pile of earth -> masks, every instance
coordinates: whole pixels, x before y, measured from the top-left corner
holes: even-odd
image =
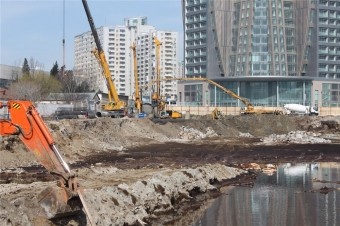
[[[185,202],[192,199],[192,193],[203,193],[217,188],[211,183],[235,177],[244,172],[238,169],[224,166],[228,163],[228,158],[217,158],[212,155],[211,159],[215,161],[214,165],[199,165],[205,161],[191,162],[187,158],[191,153],[190,145],[200,148],[198,144],[216,144],[216,148],[224,148],[227,142],[232,142],[228,147],[229,151],[238,150],[235,146],[245,143],[246,148],[259,143],[261,139],[269,139],[273,144],[282,142],[278,137],[286,137],[298,136],[303,140],[307,139],[311,140],[314,133],[318,138],[334,141],[340,140],[340,134],[339,127],[340,117],[316,117],[302,116],[294,117],[282,115],[251,115],[247,116],[226,116],[219,120],[211,120],[209,116],[192,119],[169,120],[141,119],[115,119],[109,118],[64,120],[56,121],[45,121],[59,149],[67,162],[75,167],[80,180],[80,184],[86,188],[86,199],[94,210],[93,215],[94,220],[99,225],[105,225],[117,222],[128,224],[141,224],[168,212],[174,211],[174,203]],[[49,185],[55,185],[53,181],[34,178],[26,178],[27,182],[17,182],[10,180],[0,183],[0,225],[87,225],[81,219],[55,223],[45,220],[39,206],[33,201],[37,194]],[[1,137],[0,144],[0,173],[10,173],[19,178],[24,178],[28,176],[27,169],[33,167],[39,176],[43,170],[32,154],[28,152],[17,136]],[[174,159],[173,153],[168,150],[176,149],[175,143],[181,143],[188,146],[187,157],[178,156]],[[149,152],[143,153],[149,145],[160,145],[152,159]],[[115,162],[104,161],[113,157],[116,162],[122,160],[126,163],[123,168],[116,168]],[[160,157],[164,154],[173,159],[173,164],[162,162]],[[148,165],[144,163],[147,159],[150,161],[159,160],[158,164]],[[197,156],[203,160],[210,156],[204,152],[201,157],[198,151]],[[106,214],[113,211],[117,211],[115,215]],[[238,157],[236,152],[232,157]],[[143,158],[138,159],[139,153]],[[185,169],[181,166],[185,163]]]
[[[211,120],[209,116],[192,119],[176,120],[130,119],[131,118],[117,119],[108,118],[86,119],[77,119],[53,121],[45,121],[60,151],[68,163],[74,163],[95,154],[106,152],[111,152],[124,153],[125,150],[156,143],[181,142],[192,142],[196,143],[200,140],[213,137],[220,140],[234,138],[249,137],[262,138],[274,134],[278,135],[285,134],[295,131],[318,132],[321,137],[329,139],[337,139],[339,132],[340,117],[321,117],[299,116],[294,117],[282,115],[247,115],[245,116],[225,116],[220,120]],[[34,156],[27,152],[24,146],[17,136],[11,136],[7,137],[0,137],[1,169],[39,165]]]

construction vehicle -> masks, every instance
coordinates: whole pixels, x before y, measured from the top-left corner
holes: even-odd
[[[151,97],[154,114],[155,117],[159,117],[161,112],[164,110],[165,106],[165,101],[161,98],[161,94],[160,89],[161,91],[161,87],[160,80],[161,82],[160,75],[160,48],[162,44],[155,35],[153,39],[153,40],[156,46],[156,90],[152,95]]]
[[[94,55],[98,61],[101,66],[105,80],[108,89],[109,103],[102,105],[103,113],[107,114],[112,117],[117,117],[124,116],[125,112],[126,103],[120,100],[113,80],[112,79],[110,70],[101,44],[99,38],[97,31],[86,0],[82,0],[82,1],[86,14],[96,45],[96,49],[92,51]],[[101,116],[99,111],[97,116]]]
[[[162,81],[170,81],[174,80],[183,81],[203,81],[213,85],[219,88],[225,92],[227,94],[232,97],[241,101],[245,106],[245,107],[241,112],[241,114],[274,114],[279,115],[277,114],[282,114],[284,113],[280,110],[276,110],[258,109],[254,108],[254,107],[251,102],[247,99],[238,95],[232,91],[213,81],[209,79],[205,78],[199,78],[165,78],[151,81],[145,88],[151,85],[156,82],[159,83]]]
[[[182,113],[181,113],[177,111],[169,110],[164,111],[160,112],[160,114],[159,118],[164,119],[175,119],[182,118]]]
[[[137,109],[137,113],[140,114],[142,111],[142,101],[141,101],[139,88],[138,75],[137,60],[136,45],[134,42],[133,44],[130,48],[132,49],[133,53],[134,71],[135,90],[135,108]]]
[[[11,100],[7,102],[0,102],[0,109],[4,109],[7,108],[8,113],[8,117],[0,119],[0,135],[3,136],[17,135],[24,144],[28,150],[34,154],[36,159],[53,175],[59,179],[55,186],[51,186],[42,191],[37,197],[38,202],[45,211],[47,218],[51,219],[79,213],[79,212],[83,206],[91,222],[88,209],[83,199],[82,190],[79,185],[76,177],[62,157],[47,127],[32,103],[29,101],[15,100]]]
[[[319,107],[313,106],[308,106],[297,104],[284,104],[285,114],[289,114],[287,115],[294,114],[317,115],[319,115],[318,108]]]

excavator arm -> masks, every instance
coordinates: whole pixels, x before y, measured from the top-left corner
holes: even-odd
[[[65,161],[62,158],[50,133],[33,105],[30,101],[12,100],[5,104],[1,103],[0,108],[7,107],[10,118],[6,120],[2,119],[0,121],[0,136],[17,135],[25,145],[35,156],[38,161],[49,171],[66,178],[70,171],[69,167]]]
[[[46,215],[49,219],[55,218],[79,212],[85,203],[80,200],[81,192],[79,185],[75,176],[71,171],[68,165],[63,159],[57,147],[55,142],[39,114],[32,103],[31,101],[15,100],[11,100],[7,102],[0,103],[0,108],[8,108],[8,119],[0,119],[0,135],[3,136],[17,135],[27,148],[44,167],[52,174],[58,178],[57,186],[49,187],[41,192],[37,197],[38,202],[45,211]]]

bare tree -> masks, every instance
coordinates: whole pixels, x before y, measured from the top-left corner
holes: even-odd
[[[10,98],[17,99],[28,99],[34,101],[38,101],[46,97],[51,92],[60,92],[62,87],[61,83],[55,78],[44,73],[40,71],[36,71],[35,77],[26,75],[21,78],[16,82],[11,84],[8,89]]]
[[[69,70],[64,72],[64,76],[62,77],[63,91],[65,93],[72,93],[76,92],[77,86],[77,84],[75,80],[74,81],[73,71]]]
[[[8,96],[13,99],[28,100],[36,101],[41,99],[41,86],[33,81],[32,80],[28,80],[22,79],[24,80],[19,80],[18,82],[14,83],[11,84],[8,90],[9,95]]]
[[[30,57],[29,64],[31,71],[31,75],[33,76],[35,75],[37,71],[42,72],[44,68],[42,63],[41,63],[37,60],[36,60],[32,57]]]

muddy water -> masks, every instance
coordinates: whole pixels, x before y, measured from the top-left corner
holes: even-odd
[[[208,226],[212,225],[219,226],[252,226],[250,225],[265,226],[305,225],[312,226],[336,226],[340,225],[340,163],[319,163],[315,164],[286,164],[280,165],[272,175],[263,173],[258,176],[253,188],[237,187],[227,192],[213,202],[209,209],[205,211],[204,215],[197,219],[193,226]]]

